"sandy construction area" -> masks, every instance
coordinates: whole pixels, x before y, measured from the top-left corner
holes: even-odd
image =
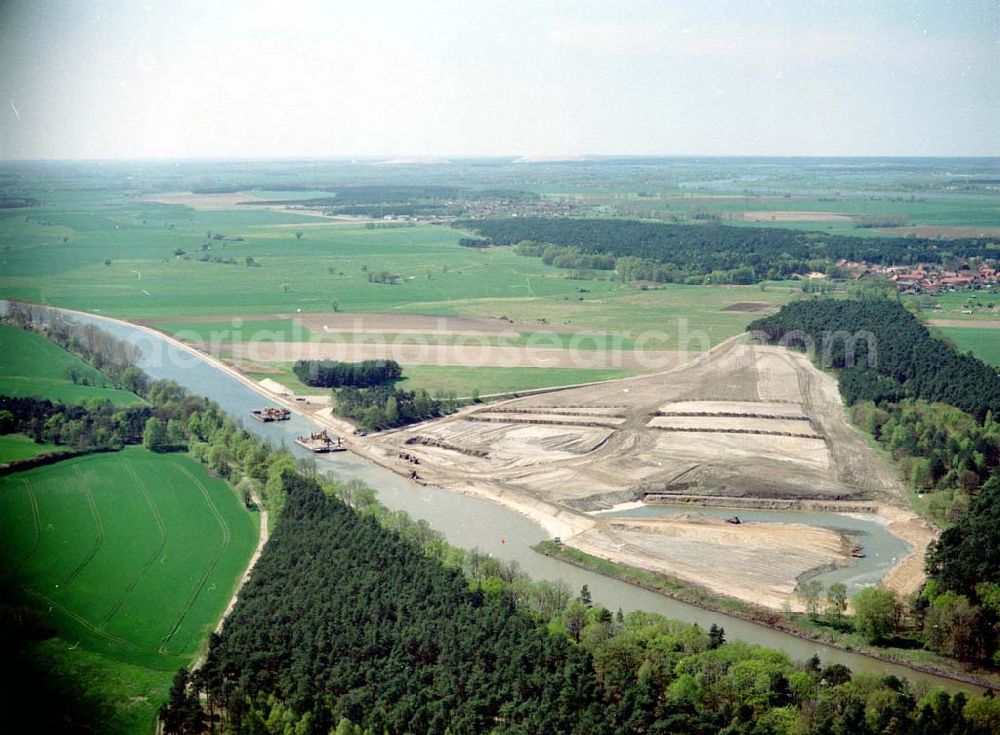
[[[813,432],[807,419],[799,420],[768,418],[755,418],[723,416],[655,416],[647,423],[648,427],[670,431],[725,433],[744,434],[777,435],[785,434],[794,435],[806,435],[822,440],[822,436]]]
[[[717,518],[695,514],[686,514],[672,518],[643,520],[616,520],[601,524],[573,538],[573,546],[593,555],[675,577],[723,595],[752,600],[767,607],[779,608],[786,604],[796,604],[795,589],[798,578],[819,567],[840,566],[849,564],[851,541],[832,530],[804,525],[753,522],[733,525]]]
[[[807,418],[800,403],[793,402],[757,401],[673,401],[662,404],[659,409],[660,416],[677,416],[716,415],[803,419]]]
[[[561,527],[564,543],[606,558],[671,575],[760,605],[802,607],[793,590],[800,576],[818,569],[852,562],[843,540],[837,533],[813,527],[773,524],[720,525],[710,520],[627,522],[590,516],[588,512],[643,498],[646,493],[708,496],[719,500],[747,498],[825,502],[866,500],[896,508],[899,535],[919,549],[890,575],[894,588],[911,589],[921,580],[920,555],[934,531],[915,522],[893,468],[871,450],[858,432],[847,424],[835,378],[817,370],[804,355],[777,347],[744,344],[736,337],[691,362],[660,373],[548,393],[463,410],[457,415],[371,438],[363,450],[368,456],[403,473],[413,467],[397,456],[401,450],[418,457],[421,480],[450,489],[484,496],[523,509],[548,528]]]

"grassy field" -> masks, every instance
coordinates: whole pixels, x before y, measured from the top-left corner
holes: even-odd
[[[0,325],[0,395],[21,397],[34,395],[68,403],[78,402],[88,399],[107,399],[118,405],[126,405],[140,401],[133,393],[114,388],[104,375],[42,336],[5,324]],[[92,385],[75,384],[67,376],[67,369],[75,367],[83,379]]]
[[[1000,291],[985,289],[985,290],[948,292],[930,296],[906,296],[904,301],[918,305],[923,311],[924,318],[932,320],[939,319],[966,321],[991,321],[1000,319]]]
[[[439,388],[446,391],[455,391],[459,397],[469,397],[475,389],[483,396],[498,393],[504,393],[614,379],[629,376],[636,373],[623,370],[544,368],[508,368],[478,367],[474,369],[460,366],[421,366],[413,365],[404,367],[403,379],[395,385],[404,390],[426,389],[432,394]],[[268,378],[284,385],[296,394],[303,395],[327,393],[326,389],[309,387],[298,380],[288,365],[277,365],[278,373],[249,373],[250,377],[256,380]]]
[[[44,452],[59,450],[59,446],[42,443],[37,443],[29,437],[17,434],[0,436],[0,463],[33,457]]]
[[[963,352],[971,352],[987,363],[1000,367],[1000,329],[949,327],[937,327],[934,331],[952,343],[959,350]]]
[[[0,478],[0,553],[22,580],[30,596],[58,630],[58,638],[45,645],[47,653],[61,668],[94,670],[96,679],[87,678],[89,687],[111,686],[105,693],[120,718],[109,726],[108,732],[149,732],[174,670],[192,660],[220,616],[256,543],[258,517],[245,511],[232,488],[207,474],[203,466],[183,455],[158,455],[135,447],[119,453],[92,455]]]
[[[0,214],[0,295],[137,319],[163,319],[167,330],[191,328],[202,334],[215,327],[230,329],[233,316],[328,312],[334,300],[342,312],[394,311],[451,315],[508,314],[530,322],[545,316],[555,325],[569,321],[573,326],[618,329],[663,327],[664,317],[685,316],[694,324],[704,315],[704,305],[745,300],[782,301],[782,291],[761,292],[758,287],[726,289],[680,287],[643,293],[611,280],[578,281],[536,259],[516,256],[510,248],[472,249],[456,245],[464,233],[448,227],[429,225],[391,229],[371,229],[359,224],[333,224],[284,211],[197,211],[184,206],[143,202],[111,192],[61,192],[46,195],[44,206]],[[704,328],[735,330],[746,322],[734,314],[719,320],[714,314]],[[397,286],[370,282],[368,276],[384,271],[399,275]],[[194,328],[184,317],[203,317],[220,316],[219,324]],[[237,265],[197,261],[204,255],[236,259]],[[635,304],[648,306],[636,324],[627,316]],[[208,232],[242,240],[207,240]],[[243,265],[249,255],[260,267]],[[669,314],[659,314],[665,303]]]
[[[470,249],[457,245],[464,232],[433,224],[387,229],[326,222],[287,211],[237,210],[197,210],[184,206],[143,201],[114,191],[58,191],[38,193],[42,206],[0,214],[0,295],[145,321],[158,329],[206,344],[257,337],[305,340],[317,337],[307,329],[292,327],[294,314],[331,313],[334,300],[340,312],[391,312],[455,316],[507,317],[526,324],[547,323],[546,329],[611,331],[625,350],[639,340],[645,349],[703,349],[742,331],[756,313],[723,310],[738,302],[760,302],[777,306],[801,294],[796,287],[704,287],[671,285],[644,291],[610,280],[573,281],[567,271],[544,265],[540,259],[516,256],[510,248]],[[439,371],[431,380],[448,379],[444,389],[462,392],[476,382],[482,392],[564,384],[566,376],[530,369],[485,374],[471,382],[462,371]],[[369,282],[380,271],[400,275],[396,285]],[[77,400],[82,389],[63,383],[60,399]],[[549,335],[541,345],[568,344],[571,337]],[[236,264],[199,262],[206,255],[236,260]],[[36,390],[29,382],[5,392]],[[534,337],[527,332],[514,344],[528,344]],[[435,336],[432,341],[454,341],[452,336]],[[259,267],[245,265],[249,256]]]
[[[196,322],[163,322],[159,321],[147,322],[152,328],[187,342],[208,344],[263,339],[302,341],[309,340],[312,335],[308,328],[300,324],[294,324],[292,319],[276,319],[246,320],[237,317],[227,320]]]
[[[891,193],[890,178],[877,177],[869,182],[870,189],[859,181],[851,182],[830,176],[828,171],[812,180],[781,177],[761,186],[733,179],[728,182],[709,182],[679,189],[668,187],[654,196],[636,197],[634,191],[609,197],[607,192],[579,192],[570,196],[577,203],[596,205],[630,216],[674,222],[697,223],[714,216],[726,225],[756,228],[796,229],[859,237],[907,236],[916,230],[932,237],[964,237],[995,236],[1000,223],[1000,202],[994,194],[986,192],[899,191]],[[858,227],[857,222],[866,219],[881,218],[899,226],[879,228]],[[913,182],[895,181],[908,189]]]

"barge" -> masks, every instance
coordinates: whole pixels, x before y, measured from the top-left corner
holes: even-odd
[[[269,422],[289,420],[291,416],[291,412],[289,409],[280,407],[265,407],[267,408],[253,410],[250,412],[252,417],[263,422]]]
[[[330,437],[325,429],[324,431],[312,433],[308,436],[300,436],[296,438],[295,443],[313,452],[318,453],[339,452],[346,451],[346,447],[343,446],[339,437],[335,439]]]

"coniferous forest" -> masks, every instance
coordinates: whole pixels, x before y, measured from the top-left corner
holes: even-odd
[[[889,299],[852,300],[843,298],[789,303],[776,314],[752,322],[747,328],[770,342],[784,342],[793,347],[807,346],[801,337],[808,335],[824,368],[843,369],[840,375],[841,390],[847,403],[853,404],[860,400],[893,401],[906,397],[946,403],[982,419],[989,412],[1000,416],[1000,376],[995,369],[969,354],[960,353],[943,341],[932,337],[928,329],[897,301]]]
[[[191,677],[183,670],[163,716],[170,732],[200,732],[209,727],[205,717],[235,733],[441,733],[730,733],[852,733],[987,734],[998,716],[991,700],[937,692],[921,697],[899,678],[854,675],[842,665],[823,666],[818,659],[793,664],[783,652],[727,640],[721,627],[707,631],[647,613],[615,614],[593,603],[585,587],[576,598],[559,599],[558,589],[532,583],[516,572],[476,555],[442,547],[439,540],[401,535],[371,514],[357,512],[314,482],[288,471],[282,476],[288,502],[272,537],[221,634],[213,637],[205,666]],[[206,708],[192,706],[202,692],[207,695]]]

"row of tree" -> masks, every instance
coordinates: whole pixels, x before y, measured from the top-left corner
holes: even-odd
[[[951,405],[904,398],[896,404],[885,400],[880,406],[868,400],[855,403],[850,410],[852,421],[869,432],[891,451],[901,470],[901,476],[919,493],[931,493],[928,508],[935,520],[944,526],[954,523],[966,510],[971,497],[1000,464],[1000,425],[989,411],[982,422]]]
[[[132,343],[119,339],[90,323],[81,323],[68,318],[56,309],[9,300],[4,321],[19,327],[37,332],[91,365],[106,375],[116,384],[128,390],[133,390],[128,383],[139,374],[135,368],[140,353]]]
[[[293,364],[293,373],[305,384],[315,387],[337,388],[347,386],[358,388],[364,388],[394,382],[402,377],[402,369],[395,360],[367,360],[355,363],[349,362],[314,360],[299,360]]]
[[[634,279],[641,275],[644,280],[684,282],[688,279],[715,273],[721,277],[739,270],[739,279],[727,282],[738,283],[788,277],[792,274],[833,269],[839,259],[885,264],[899,263],[944,262],[953,257],[995,257],[996,242],[981,238],[950,241],[945,249],[939,241],[923,238],[878,238],[837,235],[791,229],[734,227],[712,223],[691,225],[659,223],[620,219],[510,218],[458,221],[455,226],[474,230],[495,245],[513,245],[526,241],[564,246],[579,252],[638,259],[622,264],[621,272]]]

